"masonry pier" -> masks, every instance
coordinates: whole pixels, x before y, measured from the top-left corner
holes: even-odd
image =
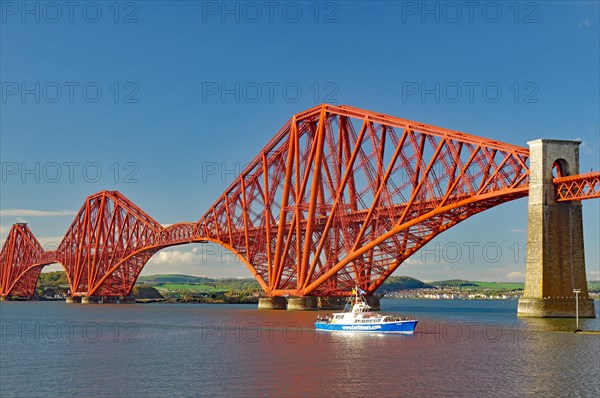
[[[289,297],[287,301],[287,310],[317,310],[318,304],[318,297],[312,296],[303,296],[301,297]]]
[[[286,309],[286,301],[285,297],[264,297],[259,299],[258,306],[258,310],[273,310]]]
[[[133,304],[136,302],[133,295],[127,296],[66,296],[66,303],[96,304],[98,303],[113,304]]]
[[[339,296],[335,296],[333,297],[318,297],[317,309],[322,310],[342,310],[347,302],[349,297]]]
[[[530,142],[530,179],[528,213],[528,231],[525,291],[518,304],[518,317],[575,317],[576,307],[574,289],[580,289],[579,300],[579,317],[595,317],[595,313],[593,300],[589,299],[585,268],[583,233],[582,206],[580,201],[566,202],[556,202],[556,194],[553,182],[553,168],[556,176],[566,176],[579,174],[579,141],[570,141],[542,139]]]
[[[77,303],[81,303],[82,299],[82,297],[80,296],[67,296],[66,299],[66,303],[68,304]]]
[[[96,304],[101,302],[101,297],[97,296],[82,296],[81,300],[81,304]]]
[[[283,309],[299,311],[297,310],[342,310],[345,306],[349,298],[342,296],[328,297],[306,296],[295,297],[291,296],[289,297],[267,297],[259,299],[258,309]],[[364,296],[372,310],[380,310],[380,301],[379,297],[373,296]]]

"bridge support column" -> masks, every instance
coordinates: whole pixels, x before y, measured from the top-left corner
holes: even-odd
[[[345,306],[348,301],[348,297],[342,296],[336,296],[332,297],[318,297],[318,303],[317,308],[323,310],[342,310]]]
[[[380,302],[380,298],[375,296],[365,296],[367,303],[371,308],[371,310],[379,311],[381,309]]]
[[[289,297],[287,300],[287,310],[340,310],[344,308],[348,300],[348,297],[338,296],[340,297],[325,297],[304,296],[300,297]],[[379,297],[371,296],[365,296],[366,301],[372,310],[380,310],[380,301]]]
[[[259,299],[258,306],[258,310],[273,310],[286,309],[286,301],[285,297],[264,297]]]
[[[348,297],[341,296],[337,297],[325,297],[304,296],[300,297],[289,297],[287,300],[287,310],[340,310],[344,308],[348,300]],[[372,310],[380,310],[380,301],[379,297],[371,296],[364,296]]]
[[[132,295],[128,296],[108,296],[102,297],[101,303],[111,304],[134,304],[135,302],[135,297]],[[98,301],[99,301],[100,297],[97,297]]]
[[[119,297],[119,303],[124,304],[135,304],[136,302],[136,300],[134,296],[132,295],[128,295],[130,296],[123,296]]]
[[[289,297],[287,301],[287,310],[316,310],[318,305],[318,298],[314,296],[303,296],[301,297]]]
[[[530,180],[528,214],[528,233],[525,289],[523,297],[518,304],[518,317],[575,317],[576,310],[574,289],[580,289],[579,300],[579,317],[595,317],[594,305],[588,294],[585,268],[582,213],[581,202],[556,202],[552,171],[554,166],[561,176],[574,175],[579,173],[579,141],[568,141],[543,139],[530,142]]]
[[[66,303],[70,304],[73,303],[81,303],[82,299],[82,297],[80,296],[67,296],[66,299]]]
[[[101,301],[101,297],[95,296],[84,296],[82,297],[81,298],[81,303],[84,304],[96,304],[100,302]]]

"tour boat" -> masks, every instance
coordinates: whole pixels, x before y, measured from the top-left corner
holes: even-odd
[[[315,325],[316,330],[323,331],[366,332],[383,333],[392,333],[413,334],[418,321],[393,315],[384,315],[371,311],[364,296],[364,291],[357,288],[353,290],[353,295],[350,299],[343,312],[333,314],[324,318],[318,316]],[[348,309],[351,304],[351,310]]]

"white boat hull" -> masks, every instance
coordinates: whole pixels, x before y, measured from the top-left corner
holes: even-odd
[[[315,330],[328,331],[361,332],[390,333],[413,334],[418,322],[417,320],[408,320],[404,321],[379,323],[341,323],[321,322],[319,321],[315,322]]]

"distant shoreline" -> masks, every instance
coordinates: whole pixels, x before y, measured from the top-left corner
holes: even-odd
[[[220,303],[257,303],[264,292],[255,279],[213,278],[174,274],[164,274],[160,275],[144,275],[139,277],[131,293],[140,303],[151,302],[193,302],[222,304]],[[385,298],[436,299],[491,299],[496,300],[517,299],[524,294],[524,282],[486,282],[455,279],[433,282],[424,282],[408,276],[391,276],[377,289]],[[63,270],[40,274],[36,293],[41,297],[64,297],[69,290],[68,279]],[[587,282],[591,299],[600,299],[600,280],[591,280]]]
[[[213,304],[217,305],[228,304],[258,304],[258,299],[254,300],[230,301],[189,300],[161,299],[143,299],[135,299],[136,304],[166,303],[169,304]],[[393,297],[383,296],[381,300],[414,300],[433,301],[437,300],[442,301],[511,301],[518,300],[518,298],[439,298],[417,297]],[[45,298],[39,297],[30,299],[14,298],[7,301],[24,301],[65,302],[66,298]],[[600,301],[600,297],[589,297],[594,301]]]

